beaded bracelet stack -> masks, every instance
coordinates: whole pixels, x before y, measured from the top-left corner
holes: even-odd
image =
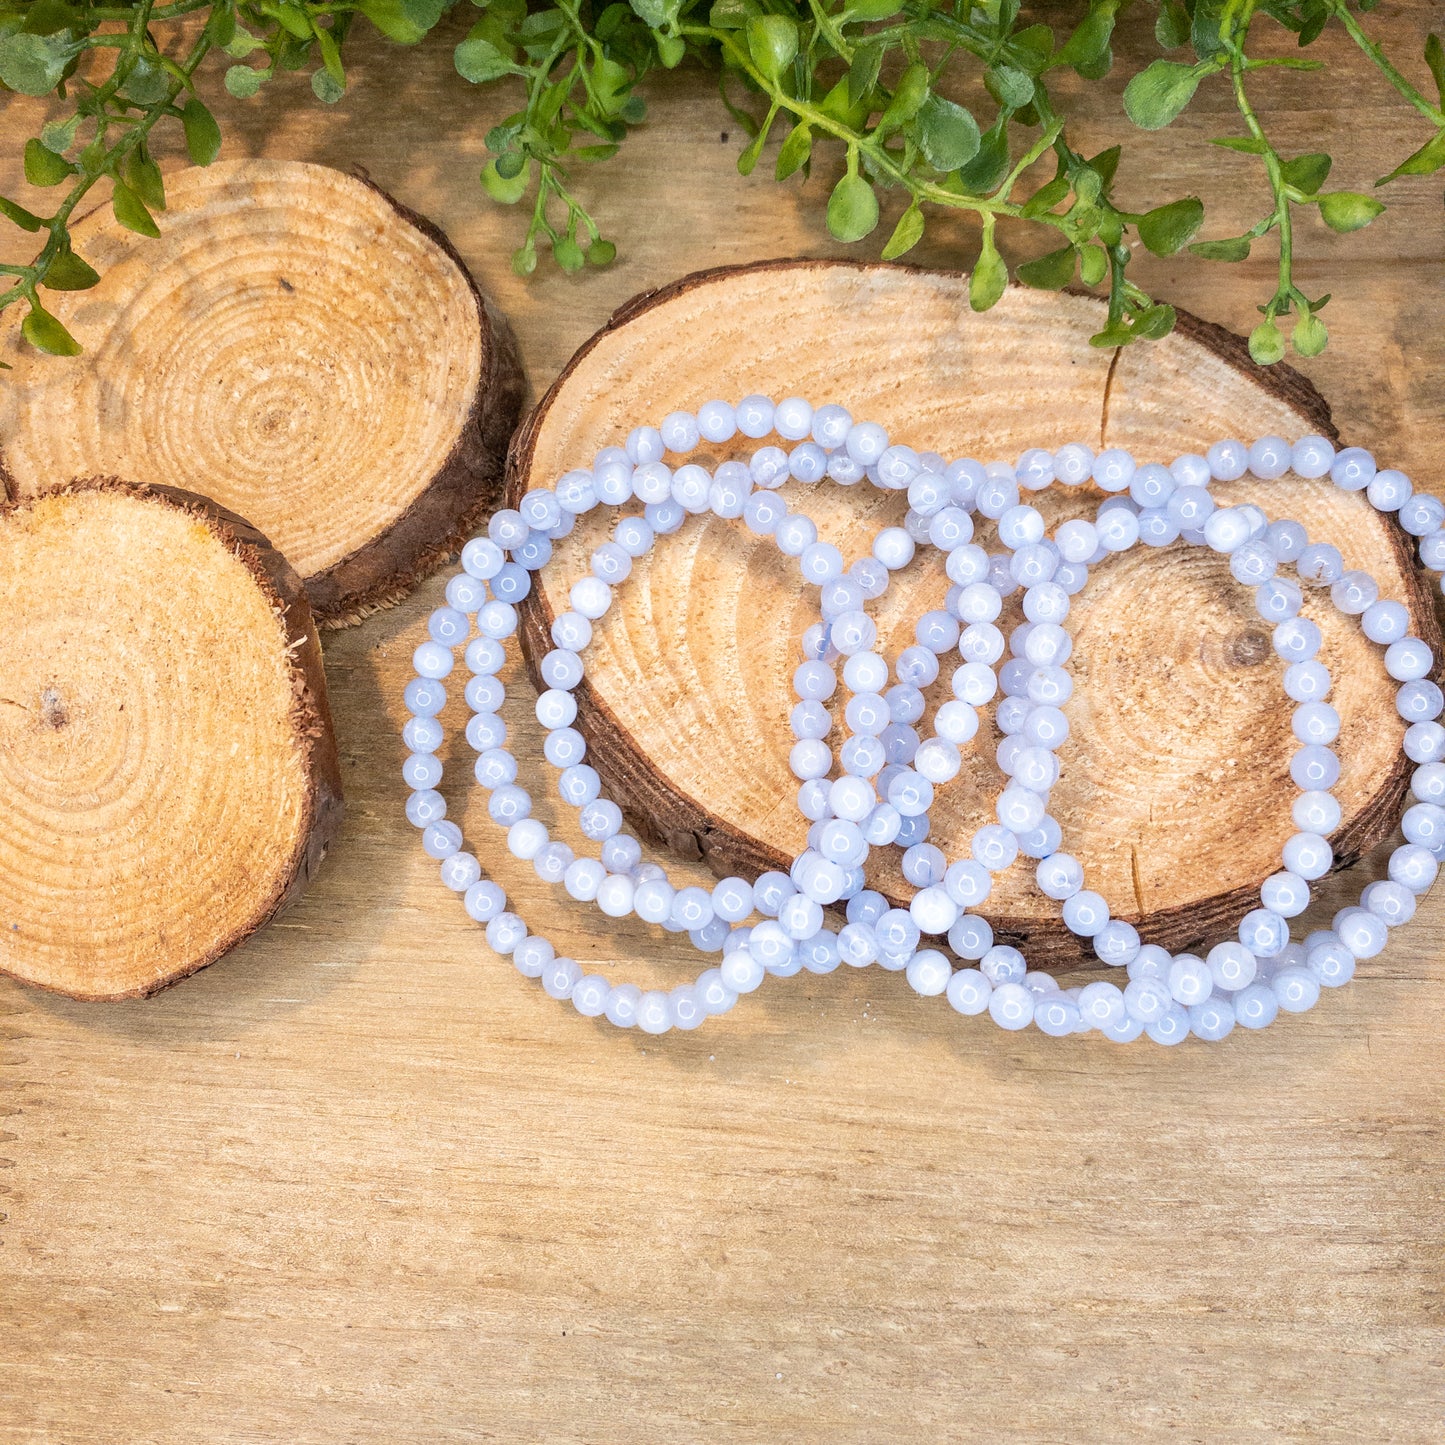
[[[720,400],[632,431],[625,442],[491,518],[487,536],[472,539],[414,658],[417,676],[406,688],[407,816],[492,947],[578,1012],[651,1033],[693,1028],[774,976],[877,964],[964,1014],[987,1013],[999,1026],[1061,1036],[1095,1029],[1116,1041],[1214,1039],[1306,1009],[1384,947],[1389,929],[1410,920],[1445,854],[1445,696],[1432,680],[1432,649],[1410,633],[1407,609],[1292,520],[1269,521],[1256,506],[1216,507],[1209,482],[1295,474],[1360,492],[1417,538],[1425,566],[1445,572],[1445,506],[1356,447],[1337,451],[1327,439],[1224,441],[1164,466],[1078,445],[1025,452],[1012,467],[917,453],[838,406],[751,396],[734,407]],[[1236,933],[1201,956],[1150,946],[1091,889],[1048,809],[1072,686],[1067,615],[1093,564],[1137,545],[1163,547],[1179,538],[1222,554],[1272,630],[1299,747],[1292,760],[1294,834]],[[592,627],[653,542],[702,513],[738,520],[798,562],[804,582],[819,588],[819,619],[802,636],[790,760],[809,837],[788,872],[677,889],[624,828],[573,725]],[[1334,742],[1340,728],[1316,623],[1300,615],[1306,587],[1320,590],[1377,645],[1396,691],[1414,792],[1387,873],[1325,928],[1294,941],[1290,928],[1335,860],[1328,837],[1340,823]],[[661,992],[587,973],[519,919],[444,814],[439,717],[458,648],[464,649],[476,776],[513,855],[531,861],[539,877],[616,919],[633,913],[722,958],[694,981]],[[543,751],[597,856],[579,856],[533,817],[502,718],[504,642],[517,631],[517,605],[579,515],[636,501],[643,511],[621,515],[552,627],[535,714],[548,732]],[[1060,904],[1063,923],[1128,980],[1066,988],[994,936],[981,913],[994,877],[1021,856],[1033,861],[1038,888]],[[789,479],[811,486],[825,480],[908,492],[905,525],[885,527],[852,565],[776,492]],[[953,861],[928,839],[933,791],[958,776],[985,707],[995,701],[999,765],[1007,778],[990,822]],[[888,668],[867,610],[922,545],[942,550],[951,586],[943,608],[918,618],[916,639]],[[1065,521],[1052,533],[1022,494],[1089,482],[1108,493],[1092,520]],[[905,910],[865,885],[870,850],[898,846],[905,878],[917,889]],[[762,442],[748,463],[664,463],[740,435]],[[953,654],[952,692],[921,737],[925,692]],[[995,521],[1003,551],[990,555],[972,542],[975,514]],[[1021,589],[1024,621],[1006,637],[996,624],[1006,596]],[[829,745],[840,665],[847,697],[837,756]],[[823,909],[842,905],[847,923],[835,930]]]

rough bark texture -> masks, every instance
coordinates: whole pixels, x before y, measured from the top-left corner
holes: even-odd
[[[86,348],[76,360],[40,357],[22,342],[13,319],[0,349],[15,368],[0,391],[0,469],[20,496],[75,476],[112,473],[198,492],[251,518],[298,567],[321,626],[342,626],[399,599],[460,544],[497,501],[506,447],[522,403],[524,383],[515,341],[442,231],[362,177],[295,162],[243,161],[184,171],[171,179],[159,240],[149,241],[119,227],[106,206],[76,225],[76,249],[103,273],[100,285],[84,293],[55,293],[48,303]]]
[[[1186,314],[1165,342],[1102,354],[1086,345],[1101,316],[1094,298],[1011,290],[992,313],[973,315],[959,274],[833,262],[776,262],[694,275],[628,303],[575,356],[514,438],[507,481],[510,501],[675,409],[752,392],[838,401],[916,447],[989,460],[1075,439],[1165,461],[1224,436],[1335,434],[1327,404],[1304,377],[1286,367],[1254,368],[1241,339]],[[1097,568],[1073,608],[1071,732],[1051,806],[1089,881],[1148,938],[1175,948],[1214,941],[1254,900],[1291,830],[1290,710],[1266,628],[1222,559],[1180,542],[1162,551],[1140,548]],[[728,874],[784,867],[805,840],[787,760],[797,638],[815,614],[816,594],[771,544],[712,517],[691,523],[637,565],[593,639],[577,722],[610,792],[649,837]],[[1393,828],[1407,782],[1391,688],[1372,644],[1314,600],[1342,718],[1342,825],[1334,840],[1343,867]],[[1410,606],[1418,632],[1435,643],[1439,629],[1403,532],[1356,495],[1292,478],[1216,487],[1221,500],[1255,500],[1273,516],[1294,516]],[[1081,960],[1081,950],[1021,863],[999,880],[984,911],[1000,939],[1030,943],[1030,957],[1058,966]],[[991,813],[1000,780],[991,721],[969,748],[963,775],[940,791],[931,836],[952,858]],[[562,542],[523,611],[521,633],[534,676],[554,618],[607,523],[594,515]],[[857,557],[880,524],[902,520],[903,498],[823,483],[804,504],[825,537]],[[941,604],[948,582],[933,552],[900,575],[876,614],[888,656],[907,644],[918,613]],[[1034,500],[1054,523],[1097,506],[1098,492],[1054,488]],[[878,861],[876,884],[897,901],[910,896],[892,854]],[[736,457],[757,444],[740,439],[707,455]],[[1015,593],[999,625],[1022,621]],[[946,667],[929,700],[948,697]],[[991,523],[975,539],[997,548]]]
[[[221,957],[299,897],[336,837],[343,809],[340,773],[317,635],[304,589],[294,569],[252,524],[194,494],[109,479],[83,480],[0,509],[0,595],[7,626],[0,638],[0,972],[83,1001],[147,996]]]

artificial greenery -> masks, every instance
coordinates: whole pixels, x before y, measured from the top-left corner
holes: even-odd
[[[972,306],[983,311],[999,300],[1009,275],[996,238],[1000,218],[1050,228],[1058,245],[1014,269],[1032,287],[1107,287],[1108,319],[1093,343],[1108,347],[1168,333],[1175,314],[1128,280],[1131,234],[1160,256],[1187,248],[1209,261],[1237,262],[1272,234],[1279,278],[1249,345],[1261,364],[1284,355],[1286,319],[1296,352],[1315,356],[1328,342],[1319,313],[1330,297],[1308,298],[1293,281],[1294,225],[1310,209],[1338,233],[1365,227],[1385,208],[1372,193],[1328,189],[1328,154],[1280,155],[1256,110],[1255,91],[1269,69],[1322,70],[1322,62],[1303,53],[1257,54],[1264,23],[1289,31],[1305,53],[1329,30],[1343,31],[1430,128],[1424,143],[1370,189],[1445,166],[1445,51],[1432,33],[1423,52],[1437,101],[1421,92],[1369,36],[1363,21],[1375,0],[1165,0],[1147,7],[1162,56],[1134,74],[1125,87],[1120,129],[1167,127],[1205,86],[1228,88],[1242,125],[1211,143],[1257,158],[1263,171],[1264,215],[1241,236],[1198,240],[1205,209],[1196,196],[1167,200],[1140,214],[1114,201],[1120,145],[1088,157],[1073,146],[1054,80],[1069,73],[1096,82],[1113,68],[1112,37],[1129,0],[1086,0],[1047,12],[1065,23],[1050,26],[1021,13],[1018,0],[554,0],[470,0],[476,22],[455,49],[455,68],[467,81],[515,96],[518,109],[490,131],[481,185],[496,202],[531,205],[525,233],[512,264],[528,275],[545,248],[566,272],[615,257],[573,184],[579,165],[612,158],[632,127],[645,123],[648,72],[688,65],[713,74],[724,106],[746,135],[738,169],[752,173],[771,137],[781,141],[772,165],[777,179],[844,162],[827,204],[827,227],[839,241],[861,242],[878,228],[880,191],[904,191],[908,204],[880,252],[889,259],[909,252],[935,211],[971,211],[981,219],[981,249],[969,283]],[[157,235],[154,213],[166,205],[161,174],[149,151],[153,127],[178,122],[193,162],[207,165],[220,150],[220,129],[196,90],[195,71],[210,51],[226,56],[224,84],[232,96],[259,98],[278,71],[307,71],[317,99],[333,103],[346,92],[345,42],[359,19],[401,45],[421,44],[458,0],[0,0],[0,85],[34,96],[56,93],[71,109],[24,144],[26,179],[62,195],[49,216],[0,197],[0,214],[46,239],[29,265],[1,265],[0,308],[25,303],[24,336],[41,351],[73,355],[78,345],[44,303],[44,291],[86,289],[99,278],[71,248],[68,225],[77,205],[102,176],[110,180],[116,221],[141,235]],[[979,78],[989,100],[967,109],[954,98]],[[1054,175],[1040,184],[1038,163],[1052,159]]]

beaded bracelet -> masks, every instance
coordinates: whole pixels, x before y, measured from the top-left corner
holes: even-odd
[[[1001,755],[1016,733],[1054,735],[1067,726],[1054,704],[1060,697],[1026,699],[1032,664],[1049,647],[1056,653],[1048,668],[1067,658],[1058,595],[1064,588],[1045,591],[1062,569],[1079,568],[1065,579],[1076,591],[1088,573],[1083,551],[1089,527],[1105,546],[1089,545],[1088,563],[1137,540],[1163,546],[1185,523],[1204,522],[1206,528],[1188,527],[1184,535],[1230,553],[1235,576],[1256,586],[1261,615],[1277,622],[1277,648],[1309,649],[1311,623],[1297,623],[1281,637],[1278,628],[1295,620],[1289,587],[1270,575],[1281,560],[1302,561],[1311,581],[1335,582],[1334,599],[1343,610],[1364,613],[1365,630],[1374,640],[1409,643],[1395,658],[1391,673],[1404,681],[1399,710],[1413,723],[1406,740],[1406,753],[1419,763],[1414,789],[1422,801],[1406,814],[1407,843],[1391,861],[1391,882],[1371,885],[1361,909],[1345,910],[1327,935],[1313,935],[1302,945],[1288,943],[1288,922],[1273,904],[1300,912],[1309,893],[1302,874],[1280,873],[1265,884],[1264,909],[1254,911],[1243,926],[1260,951],[1250,950],[1245,937],[1211,951],[1211,967],[1187,954],[1173,961],[1164,951],[1140,944],[1131,926],[1109,918],[1103,900],[1092,894],[1081,906],[1082,879],[1073,887],[1073,867],[1047,829],[1035,842],[1041,885],[1046,871],[1057,889],[1067,889],[1065,907],[1083,936],[1092,936],[1104,961],[1126,966],[1132,981],[1124,992],[1105,982],[1065,992],[1046,974],[1028,973],[1016,949],[989,949],[985,921],[970,914],[966,938],[950,927],[950,942],[963,956],[981,959],[981,968],[954,973],[941,952],[915,949],[919,931],[889,934],[875,956],[886,966],[903,967],[920,993],[943,992],[963,1012],[988,1011],[1005,1027],[1022,1027],[1032,1020],[1048,1033],[1066,1033],[1093,1026],[1122,1041],[1145,1029],[1160,1042],[1175,1042],[1191,1030],[1203,1037],[1221,1037],[1238,1021],[1257,1027],[1270,1021],[1279,1008],[1310,1007],[1323,983],[1340,983],[1353,971],[1354,958],[1371,956],[1382,945],[1385,923],[1403,922],[1414,911],[1414,896],[1434,879],[1435,853],[1445,838],[1445,816],[1436,799],[1445,789],[1445,767],[1435,767],[1445,749],[1445,732],[1434,720],[1441,708],[1439,690],[1422,678],[1434,662],[1423,643],[1402,636],[1407,615],[1400,604],[1375,602],[1372,583],[1360,573],[1341,580],[1338,554],[1331,548],[1309,548],[1300,528],[1288,522],[1269,527],[1255,508],[1232,508],[1209,517],[1214,505],[1201,481],[1238,477],[1248,463],[1256,475],[1280,475],[1293,461],[1300,474],[1321,476],[1329,469],[1341,486],[1370,486],[1371,501],[1385,509],[1411,505],[1406,528],[1426,537],[1421,554],[1426,562],[1445,563],[1438,504],[1432,498],[1409,498],[1409,483],[1397,473],[1376,473],[1367,456],[1353,449],[1338,456],[1324,439],[1309,437],[1292,449],[1270,437],[1246,451],[1237,443],[1220,443],[1204,458],[1180,458],[1171,469],[1137,468],[1123,452],[1104,453],[1097,459],[1082,446],[1024,454],[1017,470],[959,462],[947,469],[940,458],[918,457],[906,448],[889,447],[882,429],[852,422],[840,408],[812,409],[794,398],[775,409],[762,398],[749,398],[736,410],[711,402],[695,418],[675,413],[660,432],[641,427],[629,437],[627,450],[610,449],[599,456],[591,473],[568,473],[555,492],[529,492],[519,512],[497,514],[487,539],[475,539],[464,555],[465,572],[448,587],[449,608],[439,609],[430,623],[434,642],[417,649],[419,679],[408,688],[408,741],[415,751],[406,766],[407,780],[415,789],[407,815],[423,829],[428,852],[443,859],[443,877],[451,886],[465,892],[469,912],[488,925],[489,942],[514,956],[522,972],[541,977],[549,993],[572,1000],[581,1013],[605,1013],[620,1025],[636,1022],[649,1031],[694,1026],[708,1013],[731,1007],[738,991],[756,987],[765,972],[786,973],[805,966],[824,972],[842,960],[861,966],[870,961],[868,932],[887,912],[912,922],[915,909],[929,919],[941,900],[924,885],[907,913],[886,909],[886,901],[862,888],[861,860],[829,902],[848,897],[849,924],[836,936],[822,926],[820,903],[800,889],[800,879],[767,874],[750,888],[743,879],[725,879],[711,893],[694,887],[675,894],[656,865],[640,863],[640,845],[620,832],[620,809],[599,797],[600,783],[581,760],[586,745],[568,725],[576,711],[569,692],[581,678],[580,651],[590,636],[590,618],[601,616],[611,599],[610,585],[625,578],[631,556],[640,555],[657,535],[677,529],[687,513],[712,510],[723,516],[744,516],[754,531],[773,534],[785,550],[799,557],[806,579],[822,584],[824,622],[805,639],[805,668],[821,664],[835,639],[852,649],[844,674],[857,656],[873,660],[854,666],[855,680],[888,675],[882,660],[862,647],[872,622],[855,602],[882,594],[891,562],[904,566],[916,540],[943,541],[950,554],[967,543],[972,508],[996,517],[1011,554],[989,560],[990,576],[1002,582],[1000,566],[1029,579],[1025,624],[1012,660],[997,671],[1006,695],[998,710],[1005,737]],[[477,777],[493,789],[489,810],[498,822],[512,821],[509,842],[516,853],[534,858],[540,875],[565,882],[575,897],[592,897],[614,917],[630,912],[675,928],[688,926],[693,943],[706,951],[724,946],[723,967],[706,971],[695,986],[644,994],[633,985],[612,986],[599,976],[583,979],[576,963],[562,958],[504,909],[505,899],[495,884],[481,879],[477,859],[460,851],[460,832],[443,818],[445,805],[434,790],[441,766],[431,754],[442,739],[436,716],[446,695],[438,680],[452,670],[451,648],[467,637],[467,613],[474,616],[483,635],[468,646],[467,659],[475,674],[467,694],[476,715],[467,735],[479,752]],[[647,520],[632,517],[619,524],[618,539],[593,553],[593,573],[572,588],[573,611],[560,617],[553,630],[559,648],[542,663],[566,687],[551,687],[538,701],[538,718],[550,727],[548,757],[563,769],[563,796],[583,808],[583,833],[603,842],[601,860],[574,859],[565,845],[548,841],[545,828],[518,811],[531,803],[515,785],[516,761],[501,747],[506,732],[496,713],[503,695],[495,673],[503,658],[500,642],[516,628],[512,602],[525,595],[531,570],[546,564],[554,537],[566,534],[576,516],[601,500],[618,506],[630,493],[646,502]],[[768,491],[749,492],[753,485],[777,486],[790,475],[807,483],[826,475],[846,485],[866,475],[879,486],[909,489],[911,509],[905,528],[886,528],[875,541],[873,558],[856,562],[845,580],[837,550],[816,541],[816,530]],[[1057,479],[1067,483],[1093,479],[1110,492],[1130,487],[1132,502],[1115,496],[1103,503],[1098,523],[1066,523],[1052,544],[1041,539],[1042,518],[1019,503],[1019,478],[1034,490]],[[662,464],[663,449],[686,453],[701,440],[726,441],[736,428],[760,439],[775,425],[781,437],[801,443],[790,454],[765,446],[748,466],[725,462],[714,477],[692,464],[671,473]],[[815,825],[852,820],[819,813],[819,755],[814,747],[794,764],[806,773],[798,800]],[[983,687],[976,666],[988,668],[1003,654],[995,639],[976,631],[970,643],[968,687]],[[1304,822],[1320,827],[1331,820],[1328,807],[1312,788],[1306,795]],[[993,602],[977,591],[964,603],[962,589],[992,585],[975,579],[954,585],[953,611]],[[906,736],[896,739],[904,749],[890,766],[913,773],[905,787],[928,780],[904,764],[917,761],[916,733],[910,752]],[[882,844],[897,809],[875,796],[868,819],[882,818],[874,837]],[[1333,757],[1321,742],[1307,742],[1303,766],[1328,770]],[[794,712],[795,728],[815,733],[821,722],[806,696]],[[910,851],[925,844],[928,802],[908,816],[922,820],[904,837]],[[1330,709],[1315,711],[1295,723],[1323,738],[1330,730]],[[766,914],[787,917],[787,927],[769,920],[753,929],[738,927],[755,906]],[[793,875],[833,862],[810,848],[794,863]],[[1026,836],[1043,828],[1039,808],[1029,804],[1027,814],[1016,815]],[[1320,682],[1301,655],[1296,685],[1320,693]],[[1008,761],[1026,768],[1039,766],[1037,749],[1014,748]],[[922,619],[918,627],[948,632],[951,610]],[[925,751],[926,767],[948,763],[945,749]],[[1318,855],[1295,860],[1308,871],[1318,866]],[[1261,957],[1273,967],[1251,983]],[[1026,698],[1025,705],[1003,716],[1013,698]],[[1035,636],[1034,657],[1029,656],[1028,637]],[[830,874],[825,894],[840,882]],[[824,749],[821,738],[799,737]],[[1326,844],[1323,864],[1317,877],[1331,861]],[[898,666],[914,669],[917,657]],[[915,808],[922,790],[907,800]],[[1301,707],[1315,707],[1312,693]],[[1038,627],[1058,628],[1036,636]],[[478,586],[486,581],[491,599]]]

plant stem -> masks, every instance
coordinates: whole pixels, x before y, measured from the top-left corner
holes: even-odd
[[[1420,114],[1428,119],[1438,128],[1445,128],[1445,112],[1429,103],[1387,58],[1378,44],[1366,34],[1343,0],[1333,0],[1330,9],[1359,47],[1391,84]]]

